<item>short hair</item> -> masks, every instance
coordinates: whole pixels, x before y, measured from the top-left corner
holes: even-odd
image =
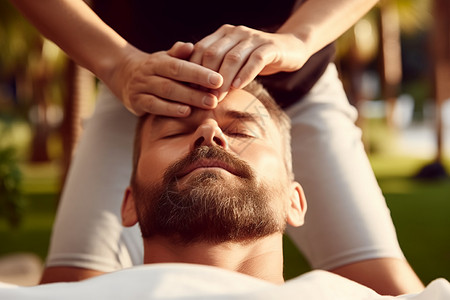
[[[294,176],[292,168],[291,139],[290,129],[291,130],[291,120],[275,101],[266,89],[260,83],[254,80],[252,82],[242,89],[251,94],[261,102],[269,113],[272,119],[280,132],[284,156],[284,162],[287,173],[290,180],[294,180]],[[141,133],[143,125],[150,115],[151,114],[145,114],[139,118],[136,128],[135,134],[133,156],[133,166],[131,178],[131,184],[135,183],[137,168],[139,161],[141,151],[142,135]]]

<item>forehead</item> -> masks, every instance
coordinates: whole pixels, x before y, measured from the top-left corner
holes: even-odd
[[[245,116],[251,117],[263,127],[270,126],[271,128],[274,124],[270,114],[262,102],[252,94],[244,90],[232,90],[218,105],[214,110],[205,110],[197,108],[193,108],[190,116],[185,118],[176,118],[176,121],[184,121],[188,122],[207,117],[213,117],[217,119],[228,117],[229,119],[238,118]],[[158,124],[163,123],[166,121],[174,120],[175,118],[169,117],[151,115],[147,118],[145,126],[150,130],[159,126],[152,126]]]

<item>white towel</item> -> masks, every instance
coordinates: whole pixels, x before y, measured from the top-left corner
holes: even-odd
[[[359,284],[334,274],[324,271],[313,271],[289,281],[282,285],[277,285],[239,273],[208,266],[185,264],[155,264],[135,267],[111,273],[76,283],[59,283],[30,287],[22,287],[0,283],[0,300],[36,300],[43,299],[47,300],[58,299],[76,300],[103,299],[114,300],[125,299],[129,300],[168,299],[295,299],[322,300],[372,300],[392,299],[427,300],[450,300],[450,283],[444,279],[438,279],[429,284],[423,293],[393,297],[380,296],[372,290]]]

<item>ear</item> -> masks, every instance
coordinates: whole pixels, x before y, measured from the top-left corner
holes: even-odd
[[[130,227],[136,224],[138,221],[135,203],[132,190],[131,187],[127,187],[125,191],[124,198],[122,203],[121,212],[122,221],[122,225],[126,227]]]
[[[303,190],[301,186],[298,182],[293,182],[291,185],[291,191],[289,203],[287,213],[287,221],[289,225],[296,227],[300,226],[304,224],[304,219],[307,208],[307,204]]]

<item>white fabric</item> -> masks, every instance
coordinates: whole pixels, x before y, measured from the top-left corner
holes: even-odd
[[[357,111],[348,101],[333,63],[320,80],[300,102],[286,111],[292,122],[292,144],[293,166],[296,179],[302,186],[305,192],[308,208],[304,226],[297,228],[288,228],[288,233],[314,268],[330,269],[360,260],[384,257],[404,258],[397,241],[395,230],[385,201],[372,170],[361,139],[361,131],[355,124],[357,117]]]
[[[305,190],[308,206],[306,224],[298,230],[289,228],[288,232],[314,268],[328,269],[349,263],[373,258],[388,257],[403,258],[386,204],[374,176],[363,148],[360,131],[354,124],[357,116],[356,110],[348,103],[334,65],[330,64],[326,72],[306,97],[286,111],[293,120],[292,141],[294,172]],[[132,145],[136,120],[106,88],[102,87],[94,115],[88,123],[66,181],[53,232],[47,266],[75,266],[107,272],[142,263],[143,248],[138,227],[123,230],[120,219],[120,208],[124,190],[128,184],[131,170]]]
[[[25,300],[30,299],[37,300],[41,299],[50,300],[54,299],[75,300],[101,299],[116,300],[174,299],[297,299],[320,300],[373,300],[380,299],[445,300],[450,299],[450,283],[443,279],[434,280],[421,294],[393,297],[381,296],[372,290],[359,284],[334,274],[324,271],[313,271],[289,281],[282,285],[276,285],[242,274],[208,266],[181,264],[155,264],[126,269],[87,280],[73,283],[59,283],[30,287],[22,287],[0,284],[0,300]]]

